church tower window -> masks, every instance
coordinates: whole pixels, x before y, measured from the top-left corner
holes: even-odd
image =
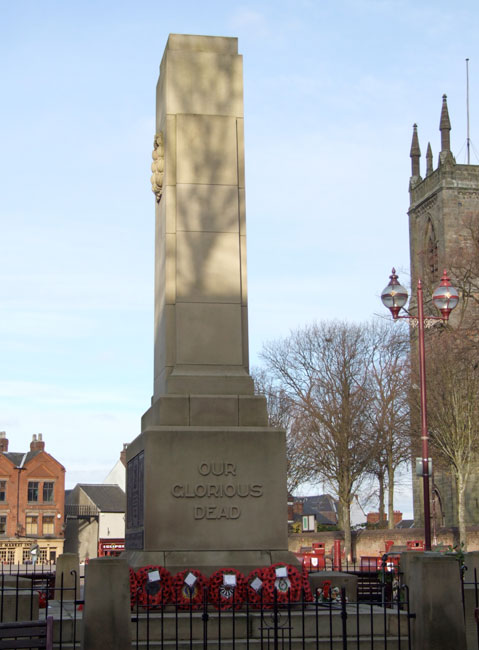
[[[428,221],[426,239],[426,268],[431,282],[436,282],[438,279],[438,243],[434,227],[430,219]]]

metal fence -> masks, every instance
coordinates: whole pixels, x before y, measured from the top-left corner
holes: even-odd
[[[4,565],[0,571],[0,624],[16,621],[25,621],[46,620],[48,616],[53,616],[53,636],[55,648],[63,648],[67,647],[73,650],[80,645],[79,638],[80,620],[84,602],[81,598],[83,590],[82,580],[74,570],[68,577],[61,573],[56,580],[56,572],[51,570],[51,565]]]
[[[213,604],[205,588],[202,605],[195,604],[186,609],[178,604],[156,608],[135,604],[132,619],[134,626],[134,644],[137,649],[148,650],[152,648],[173,648],[177,650],[203,649],[254,650],[330,649],[381,650],[411,650],[411,620],[413,616],[409,610],[409,596],[407,587],[400,585],[392,603],[385,598],[380,606],[377,602],[348,601],[345,588],[341,589],[340,597],[321,601],[316,596],[312,602],[306,602],[303,597],[299,602],[278,602],[276,595],[273,603],[241,603],[241,607],[236,606],[233,599],[228,610],[222,610],[221,603]]]

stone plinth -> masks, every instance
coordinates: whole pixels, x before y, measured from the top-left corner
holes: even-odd
[[[20,578],[17,576],[4,574],[2,578],[1,613],[1,620],[6,622],[17,621],[38,620],[39,616],[39,595],[38,591],[32,589],[32,580],[28,578]]]
[[[54,600],[73,601],[80,598],[80,582],[79,557],[77,553],[64,553],[57,557],[55,579],[55,591]]]
[[[358,578],[356,575],[334,571],[320,571],[309,573],[309,583],[314,596],[320,586],[322,589],[325,581],[330,581],[332,589],[333,587],[345,588],[347,599],[352,602],[357,602],[357,590]]]
[[[134,567],[156,562],[172,571],[187,567],[196,567],[207,573],[221,566],[232,566],[245,570],[292,558],[287,552],[287,502],[284,482],[285,468],[284,432],[275,429],[236,427],[150,427],[128,447],[129,468],[127,489],[132,507],[128,509],[126,544],[128,560]],[[142,495],[142,484],[146,489]]]
[[[83,616],[83,625],[82,650],[103,650],[110,648],[117,650],[132,650],[129,572],[128,565],[124,559],[104,557],[92,559],[86,567],[85,576],[85,602]]]
[[[409,552],[401,553],[400,564],[400,569],[403,574],[403,581],[409,587],[410,611],[416,614],[413,630],[413,648],[424,650],[447,650],[465,648],[466,642],[458,560],[454,557],[432,552]]]

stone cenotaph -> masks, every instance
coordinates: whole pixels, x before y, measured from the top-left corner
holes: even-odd
[[[248,354],[242,56],[237,53],[237,38],[179,35],[169,36],[161,64],[157,92],[152,184],[156,199],[154,392],[151,407],[142,417],[141,433],[127,448],[127,492],[126,557],[133,568],[156,563],[173,572],[186,568],[197,568],[207,574],[220,567],[232,566],[243,571],[281,561],[294,562],[294,556],[288,552],[285,432],[268,426],[265,397],[254,395],[252,380],[248,372]]]

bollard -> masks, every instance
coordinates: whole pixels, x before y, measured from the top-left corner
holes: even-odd
[[[129,567],[126,560],[118,558],[104,557],[91,559],[86,568],[85,579],[85,602],[83,614],[83,633],[82,650],[104,650],[110,648],[117,650],[131,650],[131,620],[129,574]]]
[[[79,566],[79,556],[75,553],[64,553],[59,556],[56,563],[55,586],[55,592],[54,599],[60,601],[71,601],[78,600],[80,591],[79,587],[80,583]]]

